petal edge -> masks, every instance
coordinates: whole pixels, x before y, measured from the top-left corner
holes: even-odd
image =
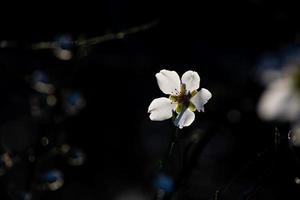
[[[155,74],[157,81],[158,85],[161,91],[166,94],[175,94],[177,89],[177,92],[180,91],[180,79],[178,74],[176,73],[178,72],[163,69],[158,73]]]
[[[188,91],[192,91],[197,90],[200,86],[200,77],[197,72],[189,70],[190,71],[187,71],[183,74],[181,79],[182,83],[186,85],[186,90]]]
[[[184,111],[178,114],[174,121],[175,126],[179,127],[181,130],[183,127],[187,127],[187,126],[191,125],[195,118],[195,114],[191,111],[189,109],[185,109]]]
[[[160,97],[162,98],[157,98],[153,100],[150,104],[148,108],[148,113],[150,113],[150,116],[149,116],[152,121],[162,121],[171,118],[173,114],[173,110],[175,109],[176,105],[175,103],[171,103],[173,102],[169,99],[165,97]]]
[[[212,96],[212,94],[207,90],[208,89],[202,88],[197,94],[190,99],[190,100],[196,107],[199,112],[201,111],[204,112],[204,106]]]

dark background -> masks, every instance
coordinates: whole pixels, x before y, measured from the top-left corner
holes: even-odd
[[[162,95],[157,85],[154,74],[163,69],[175,70],[180,74],[191,69],[197,71],[201,78],[201,86],[210,90],[214,96],[207,105],[205,113],[197,113],[195,122],[189,127],[183,129],[170,172],[179,182],[173,199],[213,199],[216,191],[220,188],[220,199],[299,199],[299,186],[293,182],[298,172],[285,140],[278,150],[273,149],[275,125],[262,122],[256,115],[256,105],[262,89],[256,76],[256,66],[264,54],[275,52],[289,45],[297,45],[299,28],[296,4],[291,1],[274,2],[269,0],[184,2],[136,1],[109,0],[95,4],[79,2],[75,5],[55,2],[34,7],[10,6],[1,16],[1,40],[14,41],[16,45],[11,48],[0,48],[1,103],[0,122],[2,127],[13,120],[30,126],[29,133],[34,129],[28,109],[28,98],[31,91],[30,86],[24,78],[37,69],[46,71],[54,81],[58,88],[72,88],[80,90],[86,99],[87,105],[77,116],[71,117],[59,125],[57,129],[67,132],[67,142],[82,149],[86,155],[86,163],[78,167],[68,167],[58,161],[57,166],[65,173],[65,185],[57,191],[39,194],[41,199],[133,199],[133,197],[124,197],[126,192],[137,191],[150,198],[155,190],[152,183],[157,174],[158,162],[163,156],[174,128],[170,120],[162,122],[151,122],[147,113],[148,106],[153,99]],[[122,39],[103,42],[88,49],[88,55],[82,56],[77,47],[73,47],[74,57],[71,61],[63,61],[56,58],[50,50],[33,50],[29,48],[30,44],[43,41],[50,41],[61,34],[70,34],[74,40],[81,36],[88,38],[112,32],[117,32],[157,20],[157,25],[148,30],[129,35]],[[3,198],[8,198],[6,187],[10,182],[25,190],[28,186],[26,181],[31,169],[31,165],[20,165],[18,174],[6,175],[1,181]],[[28,138],[28,133],[24,133],[20,136],[16,133],[11,145],[20,145],[13,142]],[[198,142],[190,139],[194,133],[199,133],[202,139]],[[36,144],[34,140],[24,145],[23,151]],[[23,128],[15,132],[26,132],[27,128]],[[283,134],[287,131],[283,126]],[[37,138],[44,133],[38,133]]]

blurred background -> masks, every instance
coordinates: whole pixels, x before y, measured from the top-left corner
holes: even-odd
[[[193,200],[200,199],[300,199],[298,159],[290,149],[287,141],[289,126],[283,123],[270,123],[263,121],[257,116],[256,109],[259,98],[264,89],[260,76],[266,67],[280,67],[280,58],[296,51],[299,44],[299,18],[296,4],[291,1],[274,2],[269,0],[183,2],[135,1],[108,0],[94,4],[79,2],[74,5],[55,2],[34,7],[9,5],[1,15],[0,52],[0,86],[1,90],[0,109],[0,140],[1,144],[0,179],[0,199],[51,199],[94,200],[98,199],[129,200],[146,200],[154,198],[156,190],[162,188],[173,193],[168,195],[167,199]],[[159,163],[164,156],[175,128],[170,120],[155,122],[150,121],[147,111],[152,99],[163,96],[156,83],[155,74],[162,69],[176,70],[180,75],[189,70],[196,70],[201,78],[201,86],[210,90],[213,96],[206,106],[206,113],[197,113],[195,123],[182,130],[167,176],[159,173]]]

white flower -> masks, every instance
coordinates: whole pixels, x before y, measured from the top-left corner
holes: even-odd
[[[299,70],[292,68],[288,68],[282,72],[282,76],[269,84],[266,91],[263,94],[259,102],[258,107],[258,113],[261,118],[265,120],[277,120],[282,121],[293,122],[299,120],[300,114],[300,101],[299,85]]]
[[[208,90],[203,88],[199,91],[197,91],[200,85],[200,78],[197,72],[191,71],[185,72],[180,81],[179,75],[175,71],[171,71],[163,69],[158,73],[156,75],[158,85],[161,91],[169,96],[169,98],[163,97],[157,98],[152,101],[147,111],[150,113],[150,119],[154,121],[160,121],[168,119],[172,117],[174,111],[178,114],[174,120],[174,124],[180,128],[188,126],[194,121],[195,117],[194,111],[196,110],[204,112],[204,106],[212,96]]]

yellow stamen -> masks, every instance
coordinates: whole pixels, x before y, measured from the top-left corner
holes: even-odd
[[[172,102],[177,102],[178,97],[174,95],[170,95],[169,98]]]
[[[180,87],[180,95],[184,95],[186,92],[186,85],[185,84],[181,84]]]

